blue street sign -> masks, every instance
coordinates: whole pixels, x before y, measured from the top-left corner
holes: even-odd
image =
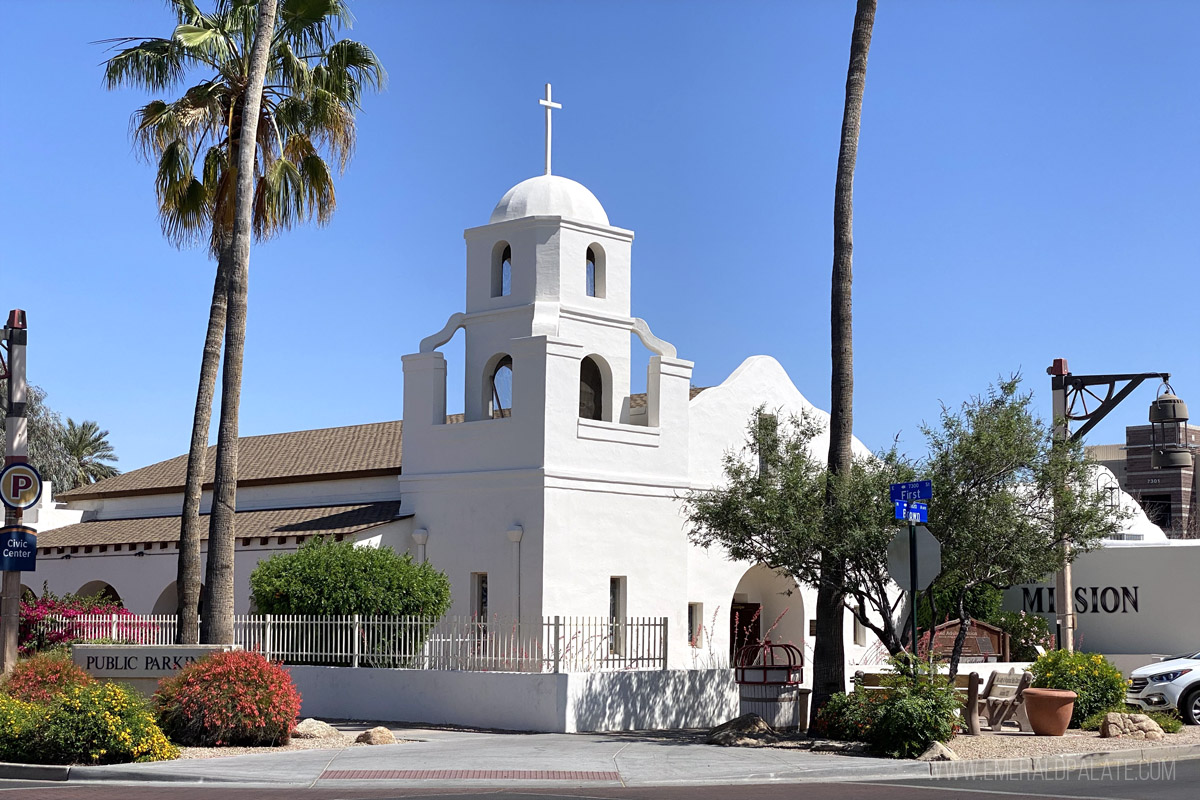
[[[897,501],[894,503],[895,509],[895,519],[923,523],[928,522],[928,508],[927,504],[921,503],[910,503],[906,501]]]
[[[37,551],[36,532],[31,528],[23,526],[0,527],[0,571],[32,571],[36,569],[36,555]]]
[[[890,498],[893,502],[904,501],[912,501],[932,498],[932,482],[927,480],[912,482],[890,484]]]

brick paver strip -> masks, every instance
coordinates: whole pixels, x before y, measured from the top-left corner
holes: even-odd
[[[320,780],[439,780],[443,779],[516,780],[572,780],[595,781],[619,781],[619,772],[611,771],[542,770],[469,770],[428,769],[430,770],[327,770],[321,774]]]

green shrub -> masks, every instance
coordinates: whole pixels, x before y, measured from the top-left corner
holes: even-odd
[[[1010,635],[1010,656],[1013,661],[1035,661],[1039,654],[1035,647],[1040,647],[1047,651],[1052,649],[1056,646],[1055,636],[1050,630],[1047,620],[1043,616],[1021,612],[1002,612],[997,614],[989,621]]]
[[[876,752],[894,758],[914,758],[920,755],[934,742],[947,742],[954,734],[958,725],[958,712],[962,704],[948,676],[939,672],[937,662],[914,661],[912,667],[905,659],[892,659],[892,670],[881,681],[887,692],[887,699],[880,703],[871,730],[871,745]]]
[[[105,764],[164,760],[178,757],[178,748],[171,744],[157,725],[145,699],[133,689],[119,685],[93,682],[67,689],[45,704],[28,703],[0,694],[0,760],[29,763],[60,764]]]
[[[1154,711],[1146,712],[1144,711],[1139,713],[1145,713],[1153,720],[1158,723],[1165,733],[1170,734],[1174,734],[1180,732],[1183,727],[1183,722],[1175,711]]]
[[[19,660],[4,682],[2,691],[19,701],[47,704],[57,695],[75,687],[93,683],[94,679],[90,675],[73,663],[69,653],[56,649],[51,652],[41,653],[26,659]]]
[[[154,697],[162,727],[173,740],[181,744],[201,746],[266,745],[286,744],[297,721],[301,700],[287,670],[256,653],[247,651],[215,652],[187,666],[175,675],[162,679]]]
[[[1075,691],[1077,695],[1071,721],[1071,727],[1080,727],[1083,721],[1098,712],[1120,706],[1125,698],[1126,684],[1119,670],[1101,655],[1080,652],[1070,653],[1064,650],[1052,650],[1038,657],[1029,669],[1034,675],[1033,687]]]
[[[427,564],[416,564],[408,553],[402,556],[387,548],[359,547],[350,542],[337,542],[318,536],[293,553],[276,554],[257,565],[250,577],[251,595],[258,612],[272,614],[339,615],[347,614],[443,616],[450,604],[450,585],[446,575]]]
[[[844,741],[868,741],[877,706],[883,698],[879,692],[867,692],[859,691],[848,694],[840,693],[833,695],[820,710],[812,726],[812,734],[826,738]]]
[[[915,669],[905,661],[892,659],[892,671],[881,680],[882,689],[834,695],[820,711],[813,727],[814,733],[837,739],[867,742],[878,753],[895,758],[913,758],[921,754],[934,742],[947,742],[956,730],[961,702],[947,676],[940,674],[935,665],[918,661]]]

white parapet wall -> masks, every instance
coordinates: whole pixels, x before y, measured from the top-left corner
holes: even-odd
[[[678,670],[584,673],[518,673],[292,666],[288,668],[302,697],[302,715],[323,718],[374,720],[432,724],[446,724],[525,731],[564,732],[710,727],[738,716],[738,694],[731,670]]]

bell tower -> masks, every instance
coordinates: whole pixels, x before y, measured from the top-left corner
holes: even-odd
[[[420,353],[405,357],[405,472],[422,469],[426,451],[438,462],[449,454],[417,447],[418,427],[445,425],[445,363],[437,349],[460,328],[465,329],[464,424],[495,424],[513,431],[519,443],[506,452],[522,466],[542,466],[562,454],[563,437],[574,439],[576,421],[658,427],[662,358],[687,365],[681,413],[684,417],[691,364],[676,360],[674,348],[651,335],[644,321],[631,317],[630,278],[633,231],[613,226],[600,202],[583,184],[551,173],[551,112],[562,106],[552,101],[549,83],[546,87],[546,154],[545,173],[516,184],[501,197],[485,225],[466,229],[466,295],[464,312],[453,314],[442,331],[423,340]],[[647,403],[630,399],[631,335],[638,335],[653,353]],[[548,454],[548,435],[561,441],[554,455]]]

